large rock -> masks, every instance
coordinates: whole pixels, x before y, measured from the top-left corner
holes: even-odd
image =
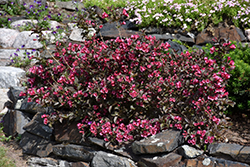
[[[0,28],[0,47],[6,48],[11,47],[13,46],[11,45],[13,45],[16,38],[18,36],[20,32],[16,30],[8,29],[4,28]]]
[[[20,86],[20,80],[19,80],[20,78],[25,76],[25,71],[19,68],[11,67],[0,66],[0,88],[8,88],[12,86]]]
[[[3,131],[6,135],[7,136],[15,136],[17,134],[23,134],[25,132],[23,128],[31,119],[32,116],[30,115],[17,110],[8,110],[6,114],[3,116],[2,121],[1,119],[4,129],[3,127]]]
[[[132,145],[132,149],[135,154],[152,154],[159,153],[170,152],[172,151],[184,142],[184,139],[182,135],[181,131],[170,130],[166,130],[162,132],[143,140],[139,141],[135,141]]]
[[[3,108],[4,110],[5,104],[6,102],[10,100],[9,99],[7,95],[7,93],[9,89],[0,89],[0,112]]]
[[[196,39],[196,43],[197,45],[209,43],[214,43],[213,38],[215,37],[218,39],[226,39],[232,41],[243,42],[247,40],[243,33],[239,28],[235,27],[225,27],[222,26],[218,27],[210,27],[206,29],[205,29],[200,33],[197,35]]]
[[[52,154],[53,149],[51,141],[45,139],[35,135],[31,134],[27,132],[25,132],[22,136],[21,141],[19,143],[20,146],[23,150],[23,154],[35,155],[41,157],[47,157],[51,152]]]
[[[85,162],[73,162],[72,164],[71,162],[71,167],[89,167],[89,164]]]
[[[5,66],[10,64],[11,63],[10,56],[12,53],[15,53],[11,51],[13,50],[0,49],[0,66]]]
[[[180,166],[180,161],[181,163],[182,156],[174,153],[169,153],[169,154],[161,156],[155,156],[152,158],[143,158],[138,162],[139,166],[144,167],[165,167],[176,166]]]
[[[13,44],[13,47],[16,48],[28,48],[39,49],[43,47],[43,45],[37,40],[39,40],[38,35],[38,34],[33,33],[32,35],[33,31],[22,31],[24,32],[20,32],[17,36]]]
[[[69,144],[60,144],[58,145],[54,145],[53,148],[53,153],[58,156],[71,160],[77,160],[89,162],[92,160],[96,152],[96,151],[89,147],[79,145]]]
[[[104,151],[99,151],[94,157],[92,161],[90,166],[93,167],[136,167],[136,166],[132,160],[122,157],[109,153],[103,152]]]
[[[70,40],[75,41],[79,41],[80,42],[85,40],[85,38],[81,36],[83,35],[81,35],[83,31],[82,29],[74,28],[69,37]]]
[[[25,56],[26,58],[29,53],[31,57],[33,55],[39,56],[40,54],[41,53],[37,51],[33,51],[29,49],[25,50],[20,49],[18,52],[16,49],[0,49],[0,66],[4,66],[9,65],[13,63],[13,60],[12,59],[18,56],[22,60],[23,60]]]
[[[28,98],[23,98],[25,99],[18,99],[15,105],[14,109],[30,113],[35,115],[36,113],[40,112],[44,112],[47,110],[44,108],[39,104],[35,102],[28,102]]]
[[[36,157],[32,157],[28,159],[27,163],[29,166],[30,167],[45,166],[57,167],[58,165],[58,161],[50,158],[42,158]]]
[[[53,132],[52,128],[47,125],[46,126],[43,122],[44,119],[40,117],[45,113],[43,113],[40,112],[36,114],[30,122],[23,127],[23,129],[30,133],[38,136],[48,140],[51,139],[52,133]]]
[[[215,143],[217,144],[212,144],[208,146],[209,153],[210,155],[215,156],[219,158],[223,158],[225,159],[238,161],[246,163],[250,163],[250,146],[244,146],[236,144],[222,143]]]
[[[242,163],[228,160],[222,159],[211,157],[204,157],[200,159],[188,159],[186,162],[186,167],[200,167],[204,166],[209,167],[216,167],[214,166],[223,167],[249,167],[249,165]]]
[[[122,25],[122,27],[119,23],[115,22],[113,23],[105,23],[103,26],[103,27],[97,35],[97,37],[98,37],[102,36],[104,39],[108,39],[115,38],[120,37],[118,36],[129,38],[132,36],[130,35],[136,35],[134,34],[142,35],[142,33],[138,31],[130,30],[126,25]],[[120,26],[120,28],[116,27],[119,26]]]
[[[57,7],[69,10],[76,10],[76,8],[77,6],[80,11],[82,8],[84,8],[84,7],[83,3],[79,2],[74,2],[73,4],[73,1],[62,2],[60,1],[56,1],[56,5]]]
[[[166,41],[170,44],[170,49],[173,51],[175,51],[179,54],[187,50],[187,48],[183,45],[181,45],[176,42],[174,42],[170,40]]]
[[[77,127],[77,122],[74,122],[70,124],[64,123],[62,124],[58,122],[59,123],[55,123],[54,127],[54,131],[55,139],[57,142],[66,142],[70,143],[81,144],[83,143],[82,136],[79,132],[78,128]]]
[[[204,151],[195,149],[196,148],[191,147],[187,145],[182,145],[184,146],[179,147],[177,151],[178,151],[179,154],[183,156],[183,157],[188,159],[195,158],[203,154]]]
[[[24,98],[23,96],[19,96],[21,92],[25,92],[25,88],[23,87],[10,87],[7,93],[8,96],[12,103],[11,109],[14,109],[15,105],[16,105],[17,101]]]

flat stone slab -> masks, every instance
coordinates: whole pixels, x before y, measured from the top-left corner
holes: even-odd
[[[152,154],[159,153],[170,152],[172,151],[184,142],[184,139],[181,133],[181,131],[170,130],[166,130],[162,132],[150,137],[149,138],[138,141],[135,141],[132,145],[132,149],[135,154]]]
[[[12,45],[13,45],[16,38],[19,34],[20,33],[19,31],[5,28],[0,28],[0,46],[2,46],[4,48],[12,47]]]
[[[12,86],[12,87],[19,86],[20,86],[20,80],[19,80],[20,78],[25,76],[25,71],[19,68],[11,67],[0,66],[0,88],[8,88]]]
[[[26,99],[18,99],[15,105],[14,109],[26,112],[33,114],[35,114],[39,111],[45,111],[44,107],[43,109],[42,106],[40,104],[33,102],[28,102],[28,98],[24,98]]]
[[[236,144],[222,143],[215,143],[217,144],[213,144],[209,145],[208,150],[209,150],[209,154],[216,157],[231,160],[238,161],[246,163],[250,163],[250,146],[244,146]]]
[[[77,128],[77,122],[74,122],[70,124],[64,123],[60,123],[58,122],[54,124],[54,132],[55,140],[58,142],[66,142],[70,143],[81,144],[83,143],[82,136],[82,135]]]
[[[188,159],[186,162],[186,167],[249,167],[249,165],[247,164],[233,161],[222,159],[211,157],[204,157],[206,158],[196,159]]]
[[[143,158],[137,163],[141,165],[139,166],[148,167],[160,167],[175,166],[179,166],[180,162],[181,162],[182,156],[174,153],[169,153],[169,154],[162,156],[157,156],[150,158]]]
[[[94,155],[96,152],[96,151],[89,147],[79,145],[69,144],[65,145],[63,144],[53,145],[53,153],[58,156],[71,160],[77,160],[89,162],[93,159]]]
[[[177,150],[179,154],[183,156],[183,157],[188,159],[193,158],[195,158],[203,154],[204,151],[195,149],[196,148],[191,147],[187,145],[182,145],[184,146],[179,147]]]
[[[16,38],[13,44],[13,47],[16,48],[26,48],[39,49],[43,47],[43,46],[38,40],[38,34],[33,33],[32,35],[33,31],[23,31],[19,33]]]
[[[41,157],[45,157],[47,156],[53,151],[52,144],[50,141],[35,135],[31,134],[27,132],[26,132],[22,135],[21,142],[20,140],[19,144],[23,150],[23,154],[35,155]]]
[[[136,166],[133,161],[127,158],[121,157],[110,153],[102,152],[104,151],[99,151],[94,157],[91,163],[91,167],[123,167],[136,167]]]
[[[45,113],[37,113],[30,122],[23,127],[23,129],[30,133],[49,140],[51,138],[53,130],[52,129],[52,128],[47,125],[46,126],[43,122],[43,118],[40,117]]]

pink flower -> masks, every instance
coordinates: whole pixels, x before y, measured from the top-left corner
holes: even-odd
[[[236,47],[233,43],[230,47],[230,49],[235,49]]]
[[[216,50],[214,46],[211,48],[210,49],[210,53],[213,54]]]
[[[93,109],[96,110],[99,108],[97,105],[93,105]]]
[[[127,10],[123,9],[123,15],[127,16],[128,18],[129,16],[126,11]]]
[[[128,94],[133,98],[135,98],[136,97],[138,93],[134,90]]]
[[[77,125],[78,129],[81,129],[83,125],[82,123],[78,123]]]
[[[106,18],[110,16],[105,12],[102,14],[102,18]]]
[[[51,64],[54,62],[52,61],[54,60],[50,59],[47,61]]]
[[[43,118],[47,118],[49,116],[45,114],[44,114],[40,117]]]
[[[48,123],[48,119],[46,117],[44,120],[44,124],[47,125]]]
[[[182,86],[180,81],[179,80],[176,84],[177,89],[178,88],[182,88],[180,87]]]
[[[21,91],[19,95],[20,96],[26,96],[26,93],[25,93]]]
[[[147,97],[144,93],[141,98],[144,100],[147,100]]]
[[[124,21],[120,24],[122,25],[126,25],[126,22]]]
[[[100,29],[103,28],[103,25],[100,25],[99,27]]]

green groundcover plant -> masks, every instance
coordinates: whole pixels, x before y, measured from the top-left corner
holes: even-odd
[[[233,1],[229,0],[217,1],[218,0],[210,1],[204,1],[200,0],[194,1],[190,1],[158,0],[140,0],[136,1],[128,2],[126,8],[130,15],[134,15],[134,17],[130,19],[141,27],[146,27],[152,25],[171,27],[176,27],[181,28],[188,31],[195,30],[201,31],[206,28],[209,23],[213,23],[216,25],[221,22],[225,21],[238,27],[245,28],[249,28],[250,24],[249,13],[250,11],[249,0],[245,0]]]
[[[224,89],[230,76],[229,71],[234,68],[234,62],[230,58],[222,59],[224,54],[236,47],[230,43],[223,43],[216,51],[220,57],[213,60],[204,56],[205,52],[201,50],[195,52],[178,54],[169,52],[170,45],[157,40],[150,36],[133,35],[129,38],[118,38],[105,41],[93,37],[84,41],[82,45],[69,43],[67,47],[57,41],[57,51],[51,59],[37,58],[36,66],[30,67],[27,93],[20,94],[28,97],[28,101],[34,101],[44,106],[52,106],[56,112],[43,115],[44,123],[51,125],[56,121],[61,122],[65,119],[79,121],[78,128],[84,137],[94,135],[112,143],[119,144],[125,141],[131,141],[154,135],[165,129],[172,128],[182,130],[187,142],[198,147],[219,140],[219,130],[228,127],[228,123],[223,113],[227,106],[233,102],[228,99],[228,92]],[[106,13],[102,14],[103,19],[109,17]],[[123,10],[123,15],[128,16],[127,11]]]

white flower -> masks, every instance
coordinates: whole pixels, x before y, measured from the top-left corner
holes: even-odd
[[[187,26],[184,22],[183,26],[183,30],[184,30],[188,27]]]
[[[191,22],[193,20],[189,18],[186,19],[187,22]]]

